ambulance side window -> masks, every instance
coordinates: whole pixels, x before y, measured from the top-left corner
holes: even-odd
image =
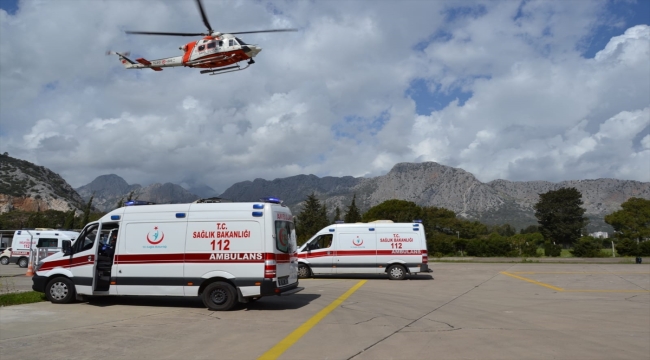
[[[90,226],[83,230],[79,237],[77,239],[74,245],[74,253],[85,251],[93,248],[94,243],[97,236],[98,224],[93,224],[95,225]]]
[[[37,247],[42,248],[54,247],[58,247],[58,239],[56,238],[39,238],[38,241]]]
[[[321,235],[319,236],[310,243],[309,248],[312,250],[319,249],[323,249],[331,247],[333,236],[332,234],[324,234],[326,235]]]

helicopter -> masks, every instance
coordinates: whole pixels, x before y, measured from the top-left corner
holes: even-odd
[[[150,61],[144,58],[139,58],[134,61],[129,58],[129,53],[125,52],[121,53],[113,51],[106,52],[110,55],[117,55],[126,69],[151,69],[155,71],[161,71],[166,67],[177,67],[181,66],[193,68],[203,68],[201,74],[217,75],[246,69],[255,62],[253,58],[258,55],[262,48],[256,45],[248,44],[234,35],[245,34],[280,32],[289,32],[298,31],[294,29],[277,29],[223,33],[213,30],[209,22],[201,0],[195,0],[208,32],[198,33],[159,32],[139,31],[126,31],[126,34],[176,36],[205,36],[201,39],[189,42],[179,47],[184,55],[153,60]],[[245,67],[239,66],[241,61],[247,61]]]

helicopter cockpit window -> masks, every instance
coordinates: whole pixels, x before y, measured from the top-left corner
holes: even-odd
[[[205,45],[201,45],[198,47],[198,51],[203,51],[205,49]]]
[[[211,49],[216,47],[216,41],[212,41],[208,43],[207,46],[208,49]]]
[[[222,47],[223,45],[223,41],[219,41],[219,47]]]
[[[229,42],[229,46],[234,46],[235,44],[234,40],[232,39],[230,39]]]
[[[241,45],[248,45],[244,42],[239,38],[235,38],[237,42]]]

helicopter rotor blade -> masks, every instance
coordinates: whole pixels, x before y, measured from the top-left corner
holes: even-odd
[[[124,31],[128,34],[152,35],[157,35],[178,36],[196,36],[207,35],[204,33],[189,33],[167,32],[158,32],[136,31]]]
[[[282,32],[294,32],[299,30],[297,29],[272,29],[268,30],[262,30],[252,31],[232,32],[226,32],[229,34],[243,34],[262,33]]]
[[[204,24],[207,28],[208,30],[208,34],[212,34],[213,32],[213,30],[210,24],[206,14],[203,7],[202,2],[201,0],[196,0],[197,5],[201,14],[202,19]]]

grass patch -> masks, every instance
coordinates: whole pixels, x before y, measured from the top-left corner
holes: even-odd
[[[39,302],[46,301],[45,294],[38,292],[32,291],[28,291],[30,292],[12,293],[0,295],[0,306],[7,306]]]

